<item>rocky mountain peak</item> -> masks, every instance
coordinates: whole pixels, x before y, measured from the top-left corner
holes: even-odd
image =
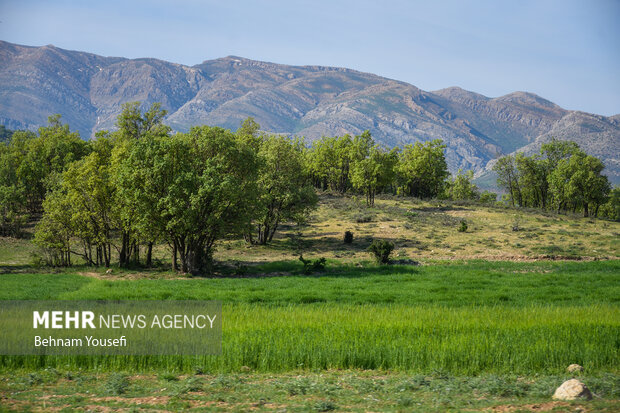
[[[39,47],[22,46],[0,41],[0,123],[12,129],[20,128],[35,129],[46,122],[48,116],[57,113],[86,139],[99,130],[112,128],[124,102],[141,101],[146,106],[159,101],[168,112],[166,122],[176,130],[183,131],[193,125],[206,124],[236,129],[246,117],[253,116],[264,130],[291,135],[305,136],[308,141],[328,135],[357,134],[368,128],[377,142],[392,146],[439,138],[446,144],[446,155],[450,170],[469,169],[482,173],[496,156],[523,149],[532,150],[551,135],[576,141],[594,155],[601,157],[608,166],[610,176],[620,176],[619,148],[620,136],[620,115],[608,117],[569,111],[531,92],[514,92],[494,99],[454,86],[429,93],[407,83],[345,68],[322,66],[296,66],[257,61],[233,55],[187,66],[151,58],[127,59],[66,50],[50,45]]]

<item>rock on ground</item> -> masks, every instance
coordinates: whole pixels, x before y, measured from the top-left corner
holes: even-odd
[[[552,398],[556,400],[575,400],[579,398],[584,398],[589,400],[593,397],[591,393],[585,384],[576,379],[572,379],[564,382],[561,386],[557,388]]]
[[[567,371],[570,373],[581,372],[585,369],[580,365],[578,364],[572,364],[567,367]]]

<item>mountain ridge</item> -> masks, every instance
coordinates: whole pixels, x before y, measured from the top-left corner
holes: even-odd
[[[449,168],[453,173],[460,168],[472,169],[479,175],[487,171],[496,157],[519,150],[533,151],[552,136],[575,140],[588,152],[603,159],[607,167],[606,172],[614,182],[620,181],[620,114],[609,117],[564,109],[550,101],[530,92],[518,91],[492,98],[454,86],[434,91],[425,91],[408,83],[346,68],[314,65],[298,66],[258,61],[232,55],[189,66],[152,58],[105,57],[85,52],[66,50],[50,45],[40,47],[19,45],[0,41],[0,123],[12,129],[20,128],[33,129],[45,123],[49,114],[62,113],[64,121],[87,138],[100,129],[112,129],[122,104],[129,101],[141,101],[146,106],[159,101],[168,112],[165,121],[176,130],[185,132],[191,125],[204,124],[221,126],[235,130],[246,116],[253,116],[264,130],[276,133],[304,136],[311,141],[325,135],[357,134],[368,128],[377,142],[393,146],[439,138],[444,140]]]

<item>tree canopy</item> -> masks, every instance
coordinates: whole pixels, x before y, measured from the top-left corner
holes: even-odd
[[[146,252],[146,265],[151,266],[153,245],[166,244],[170,247],[173,269],[195,274],[209,272],[218,241],[232,237],[242,237],[252,244],[270,243],[283,223],[303,223],[317,204],[317,191],[364,194],[368,208],[374,206],[377,194],[383,194],[496,203],[496,193],[480,192],[473,181],[473,172],[459,170],[453,177],[448,173],[443,141],[435,140],[389,149],[376,144],[368,130],[354,136],[321,137],[308,148],[303,140],[264,133],[252,118],[246,119],[235,133],[219,127],[195,126],[186,133],[175,133],[163,123],[166,113],[158,103],[143,111],[139,102],[127,103],[118,118],[116,130],[99,132],[94,140],[84,141],[55,115],[36,133],[21,131],[1,132],[11,137],[0,148],[0,235],[17,236],[30,217],[38,218],[34,240],[51,265],[71,265],[76,256],[87,264],[109,266],[118,258],[118,264],[124,267],[141,263],[141,250]],[[603,173],[604,166],[600,160],[584,153],[575,143],[553,140],[543,145],[539,153],[529,156],[520,153],[500,158],[495,165],[499,185],[506,191],[508,200],[514,207],[533,207],[620,219],[620,191],[612,188]]]

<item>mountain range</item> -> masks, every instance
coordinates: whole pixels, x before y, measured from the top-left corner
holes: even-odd
[[[256,61],[234,56],[205,61],[195,66],[188,66],[150,58],[129,59],[61,49],[54,46],[30,47],[0,41],[0,123],[11,129],[34,129],[45,124],[49,115],[59,113],[64,121],[86,138],[103,129],[114,129],[116,118],[124,102],[139,101],[146,106],[159,101],[168,112],[165,122],[177,131],[185,131],[194,125],[204,124],[221,126],[235,130],[248,115],[254,117],[264,131],[305,137],[309,141],[325,136],[360,133],[368,128],[376,141],[391,147],[439,138],[446,144],[446,157],[451,173],[461,168],[474,170],[477,175],[486,175],[497,157],[517,150],[532,153],[552,137],[576,141],[585,151],[602,159],[606,166],[605,172],[614,183],[620,183],[620,114],[609,117],[565,109],[532,93],[515,92],[495,99],[455,87],[432,91],[425,91],[405,82],[344,68],[317,66],[294,66]]]

